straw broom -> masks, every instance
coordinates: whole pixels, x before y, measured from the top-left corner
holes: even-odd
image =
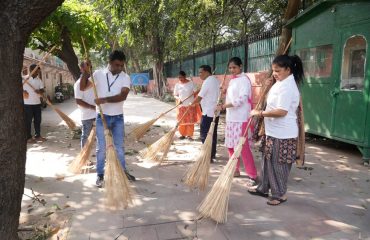
[[[111,133],[107,126],[107,123],[103,114],[102,108],[100,104],[97,104],[103,124],[104,128],[105,139],[106,145],[106,163],[105,174],[106,202],[107,206],[118,209],[121,208],[127,208],[129,204],[133,203],[132,197],[133,191],[129,185],[129,181],[117,157],[116,151],[114,147],[113,138]],[[92,67],[90,64],[90,74],[93,87],[94,93],[96,100],[98,96],[92,69]],[[85,43],[83,37],[82,40],[83,46],[85,50],[86,57],[88,60],[88,53],[86,49]]]
[[[75,122],[67,115],[64,113],[58,108],[53,105],[48,99],[43,96],[43,94],[39,93],[39,96],[45,99],[47,104],[58,114],[72,131],[75,130],[76,126]],[[36,90],[29,82],[25,83],[30,86],[35,92]]]
[[[196,162],[189,168],[185,174],[185,177],[183,178],[183,182],[190,187],[198,187],[202,191],[204,190],[207,185],[208,181],[210,164],[211,152],[212,147],[213,137],[215,122],[212,122],[207,136],[205,141],[203,145],[202,146],[200,153],[196,159]]]
[[[248,123],[242,137],[240,137],[238,145],[236,146],[234,154],[232,155],[227,164],[218,178],[210,191],[202,202],[198,207],[199,212],[201,217],[211,218],[218,223],[223,223],[227,221],[227,216],[229,197],[230,192],[236,166],[244,144],[247,139],[248,134],[248,130],[250,126],[252,121],[252,116],[248,121]],[[260,98],[255,108],[259,108],[262,103],[263,99]],[[266,94],[269,88],[265,87],[262,94]]]
[[[191,108],[190,106],[185,112],[174,128],[172,129],[161,138],[151,145],[143,150],[140,151],[139,154],[142,158],[151,160],[159,163],[159,164],[164,160],[168,153],[174,139],[174,136],[180,123],[186,115],[187,113]]]
[[[202,192],[206,188],[208,181],[209,172],[210,166],[210,162],[212,146],[214,130],[215,123],[216,117],[220,113],[216,111],[208,133],[205,141],[201,148],[199,155],[195,159],[195,163],[187,170],[183,179],[183,182],[187,185],[192,188],[198,187]],[[220,93],[217,101],[219,105],[222,98],[222,91],[225,81],[226,77],[227,69],[226,69],[222,83],[221,82]]]
[[[39,96],[45,99],[47,104],[65,121],[68,127],[72,130],[76,129],[76,125],[72,119],[70,118],[58,108],[54,107],[51,102],[41,94],[39,94]],[[47,58],[51,53],[53,51],[56,49],[56,46],[53,46],[50,51],[45,54],[44,56],[36,66],[31,72],[25,80],[24,79],[23,85],[27,84],[28,85],[35,91],[36,89],[28,82],[31,76],[36,73],[36,72],[40,67],[40,66]]]
[[[96,135],[96,131],[95,127],[93,127],[86,142],[84,146],[76,158],[73,160],[68,169],[71,172],[77,174],[81,173],[81,169],[85,166],[90,158],[90,155],[93,143]]]
[[[136,141],[137,141],[143,137],[150,128],[158,119],[162,117],[176,108],[180,105],[181,105],[181,102],[175,106],[171,108],[165,112],[162,113],[157,117],[153,119],[142,124],[140,124],[129,133],[130,136],[133,136]],[[192,94],[185,99],[182,102],[190,98],[190,97],[194,95]]]
[[[230,192],[236,166],[244,144],[247,138],[247,134],[251,123],[252,118],[250,118],[248,122],[246,130],[243,135],[240,139],[234,153],[229,160],[227,164],[218,178],[210,191],[202,202],[198,207],[199,212],[201,217],[210,218],[219,223],[223,223],[227,221],[227,216],[229,197]]]

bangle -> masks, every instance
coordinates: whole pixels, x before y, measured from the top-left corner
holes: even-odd
[[[263,117],[263,110],[262,110],[259,115],[261,116],[259,117]]]

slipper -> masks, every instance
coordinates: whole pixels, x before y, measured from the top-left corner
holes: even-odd
[[[263,193],[256,190],[255,191],[249,190],[248,189],[248,193],[252,195],[258,196],[266,198],[269,196],[267,193]]]
[[[273,198],[272,198],[266,203],[271,206],[276,206],[281,204],[282,203],[286,202],[287,200],[288,199]],[[276,201],[278,202],[277,204],[271,203],[272,201]]]

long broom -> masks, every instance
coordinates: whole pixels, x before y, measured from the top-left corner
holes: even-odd
[[[168,153],[174,139],[174,136],[181,121],[183,120],[187,113],[191,108],[190,105],[173,129],[172,129],[161,138],[143,150],[140,151],[139,154],[142,158],[151,160],[158,163],[159,164],[163,162]]]
[[[153,119],[144,123],[140,124],[129,133],[130,136],[133,136],[136,141],[137,141],[143,137],[147,132],[150,128],[157,120],[165,115],[175,109],[180,105],[181,105],[181,103],[180,101],[177,105],[162,113],[160,115]],[[192,94],[185,99],[182,102],[190,98],[190,97],[194,95]]]
[[[75,122],[67,115],[64,113],[58,108],[53,105],[48,99],[43,96],[43,94],[39,93],[39,96],[45,99],[46,103],[58,114],[72,131],[75,130],[76,126]],[[28,81],[26,84],[31,87],[35,92],[36,90]]]
[[[108,128],[106,120],[103,113],[101,105],[97,104],[103,124],[105,137],[106,147],[106,163],[105,174],[106,202],[107,206],[118,209],[124,207],[122,208],[127,208],[129,204],[133,203],[132,197],[133,191],[130,185],[129,186],[129,181],[117,157],[116,151],[114,147],[112,134]],[[94,92],[95,98],[98,99],[98,96],[92,69],[92,67],[90,64],[90,74]],[[88,60],[88,54],[83,37],[82,42],[84,47],[87,60]]]
[[[216,118],[218,116],[219,112],[216,111],[208,133],[205,141],[201,148],[199,155],[195,158],[195,162],[186,172],[184,177],[182,181],[191,188],[195,188],[198,187],[202,192],[206,188],[208,181],[209,172],[212,146],[214,130]],[[217,101],[219,105],[222,98],[222,90],[225,83],[227,69],[226,69],[223,80],[220,87],[220,93]]]
[[[71,172],[77,174],[81,173],[82,168],[85,166],[90,158],[90,155],[93,143],[95,139],[96,134],[96,130],[95,127],[93,127],[90,132],[89,136],[85,144],[80,152],[74,160],[73,160],[68,169]]]
[[[250,118],[248,122],[246,130],[243,135],[240,139],[234,153],[231,157],[218,178],[210,191],[202,202],[198,207],[199,212],[201,217],[210,218],[219,223],[223,223],[227,221],[227,216],[229,197],[230,192],[236,166],[244,144],[247,138],[248,130],[250,126],[252,118]]]
[[[244,144],[247,139],[248,134],[248,130],[250,126],[253,118],[249,118],[247,126],[241,138],[240,136],[238,145],[236,146],[234,154],[232,155],[210,191],[202,202],[198,207],[199,212],[201,217],[210,218],[219,223],[223,223],[227,221],[227,215],[229,198],[232,182],[236,168],[237,163],[239,158]],[[255,108],[259,108],[262,103],[263,99],[261,96]],[[268,85],[263,90],[262,96],[266,94],[269,89]]]

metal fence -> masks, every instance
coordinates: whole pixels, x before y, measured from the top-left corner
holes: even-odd
[[[278,30],[272,30],[259,35],[249,36],[246,41],[233,42],[215,46],[215,49],[211,48],[195,54],[187,56],[182,59],[178,59],[165,63],[165,69],[164,73],[166,77],[174,77],[178,76],[178,73],[181,69],[191,76],[197,76],[198,67],[205,64],[210,66],[215,70],[215,74],[224,74],[229,59],[236,56],[241,58],[244,64],[244,72],[257,72],[269,69],[275,53],[278,47],[279,41],[280,29]]]

